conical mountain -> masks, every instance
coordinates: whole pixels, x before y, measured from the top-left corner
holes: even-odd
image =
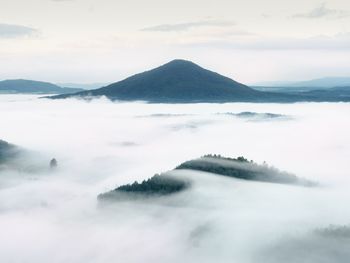
[[[192,62],[184,60],[174,60],[166,64],[152,70],[137,74],[119,82],[114,83],[108,86],[98,89],[81,92],[71,95],[65,95],[53,97],[54,98],[63,98],[71,96],[106,96],[111,99],[120,100],[141,100],[153,102],[202,102],[225,101],[252,101],[259,97],[261,92],[252,89],[231,79],[214,72],[205,69]]]

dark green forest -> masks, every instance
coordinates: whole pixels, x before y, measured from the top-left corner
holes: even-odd
[[[267,165],[266,163],[262,164],[258,164],[243,157],[233,158],[229,158],[218,155],[213,155],[209,154],[202,157],[198,159],[188,161],[181,164],[174,169],[187,169],[206,172],[213,173],[226,176],[240,179],[258,181],[275,183],[288,184],[312,185],[312,182],[307,181],[287,172],[283,172],[272,166]]]
[[[179,192],[185,189],[189,186],[189,183],[179,179],[176,179],[172,176],[165,174],[157,174],[152,177],[139,183],[135,181],[134,183],[120,186],[113,190],[104,194],[99,195],[99,199],[107,199],[116,197],[119,193],[126,194],[130,194],[146,196],[162,196],[171,194]]]
[[[187,169],[192,170],[213,173],[215,175],[232,177],[239,179],[264,182],[308,186],[313,186],[314,183],[303,179],[289,173],[281,171],[273,167],[266,164],[258,164],[243,157],[233,158],[222,157],[221,155],[215,155],[209,154],[197,159],[185,162],[176,167],[175,170]],[[135,181],[134,183],[120,186],[109,192],[99,195],[99,199],[117,199],[124,195],[135,196],[162,196],[177,193],[184,190],[190,186],[190,183],[165,173],[163,174],[157,174],[150,178],[139,183]]]

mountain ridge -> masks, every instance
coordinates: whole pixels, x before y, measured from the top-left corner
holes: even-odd
[[[194,63],[186,60],[177,59],[169,62],[161,66],[132,76],[120,81],[98,89],[80,92],[70,95],[55,96],[52,98],[65,98],[75,96],[106,96],[111,99],[124,100],[168,101],[180,102],[193,101],[219,101],[227,99],[232,100],[250,100],[254,97],[258,96],[261,92],[255,90],[243,84],[212,71],[205,69]]]
[[[82,89],[72,88],[61,87],[57,85],[48,82],[32,80],[24,79],[9,79],[7,80],[0,81],[0,93],[11,93],[42,94],[49,94],[47,93],[56,94],[60,94],[73,93],[77,92],[82,91]]]
[[[79,92],[72,94],[52,96],[46,98],[55,99],[62,99],[74,97],[88,99],[104,96],[111,100],[130,101],[144,101],[150,103],[215,103],[238,102],[248,102],[265,103],[269,102],[280,103],[305,102],[312,101],[316,102],[323,101],[350,101],[350,92],[343,91],[341,94],[333,92],[328,95],[324,93],[291,93],[272,91],[265,91],[255,89],[212,71],[205,69],[190,61],[179,59],[175,59],[165,64],[153,69],[140,73],[134,75],[120,81],[101,88]]]

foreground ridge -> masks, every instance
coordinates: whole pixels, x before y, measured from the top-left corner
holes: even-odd
[[[214,175],[225,176],[233,178],[254,181],[272,183],[305,186],[314,186],[315,183],[286,172],[283,172],[275,168],[264,163],[265,164],[260,165],[243,157],[233,158],[223,157],[220,155],[215,155],[209,154],[197,159],[184,162],[175,168],[174,170],[190,170],[210,173]],[[166,173],[157,174],[150,178],[139,183],[137,182],[120,186],[111,191],[98,196],[98,200],[121,200],[130,198],[159,197],[178,193],[187,189],[192,185],[192,181],[179,178],[173,174]]]

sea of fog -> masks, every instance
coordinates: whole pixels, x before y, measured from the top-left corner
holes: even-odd
[[[64,100],[49,100],[30,95],[0,95],[0,138],[34,152],[47,168],[52,157],[58,159],[57,171],[45,170],[38,172],[0,170],[0,262],[27,263],[49,262],[53,263],[163,262],[303,262],[307,263],[348,262],[350,255],[350,235],[326,234],[321,230],[333,226],[350,226],[349,192],[350,122],[350,103],[253,104],[249,103],[205,104],[169,104],[121,103],[100,99],[88,102],[74,99]],[[193,187],[182,193],[154,200],[119,202],[107,207],[99,205],[96,195],[113,189],[119,185],[149,178],[156,173],[168,171],[183,162],[210,153],[233,157],[243,156],[258,163],[266,162],[280,169],[317,182],[318,187],[302,187],[247,181],[201,173],[183,172],[182,176],[191,177],[194,181]],[[280,118],[263,117],[242,118],[233,114],[247,112],[283,114]]]

